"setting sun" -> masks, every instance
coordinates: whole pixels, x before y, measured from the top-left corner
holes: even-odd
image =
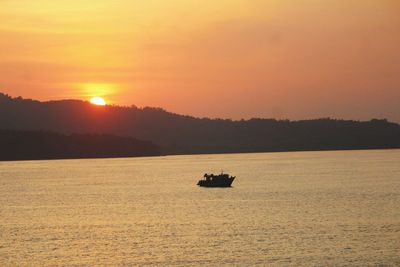
[[[93,105],[98,105],[102,106],[106,105],[106,104],[105,100],[101,97],[93,97],[92,99],[91,97],[90,103],[95,104]]]

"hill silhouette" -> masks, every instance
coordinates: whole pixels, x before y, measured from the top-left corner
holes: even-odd
[[[0,94],[0,129],[53,131],[64,134],[77,133],[81,134],[96,133],[133,137],[142,140],[149,140],[160,146],[163,154],[217,153],[318,150],[359,149],[400,148],[400,125],[383,120],[360,121],[325,119],[295,121],[268,119],[255,119],[234,121],[225,119],[218,119],[198,118],[171,113],[159,108],[146,108],[111,106],[95,106],[85,101],[69,100],[41,102],[20,97],[14,98],[4,94]]]
[[[130,157],[139,156],[152,156],[159,155],[159,147],[149,142],[140,141],[127,137],[120,137],[109,135],[87,134],[81,134],[63,135],[51,132],[35,131],[0,130],[0,160],[22,160],[45,159],[63,159],[86,158]]]

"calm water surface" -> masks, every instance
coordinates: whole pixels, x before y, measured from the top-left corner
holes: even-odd
[[[309,152],[181,156],[146,158],[7,162],[0,163],[0,266],[62,265],[69,266],[95,265],[216,266],[292,265],[299,266],[344,265],[355,266],[400,266],[400,150],[372,150],[365,151]],[[210,189],[197,187],[196,182],[206,172],[218,172],[222,169],[238,177],[230,189]]]

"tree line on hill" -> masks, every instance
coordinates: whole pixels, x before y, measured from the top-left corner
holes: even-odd
[[[0,130],[0,160],[25,160],[48,159],[65,159],[88,158],[128,157],[143,156],[154,156],[159,155],[159,147],[149,142],[139,141],[129,137],[119,137],[111,135],[89,134],[78,134],[66,135],[58,134],[53,132],[37,131]]]
[[[198,118],[171,113],[159,108],[147,108],[109,106],[99,107],[83,101],[75,100],[68,100],[41,102],[33,100],[18,98],[14,98],[0,93],[0,128],[19,130],[42,130],[59,132],[63,134],[82,133],[99,133],[133,137],[142,140],[149,140],[160,146],[162,154],[222,153],[239,152],[295,151],[308,150],[367,149],[390,148],[400,148],[400,125],[383,120],[374,119],[369,121],[338,120],[329,118],[297,121],[266,119],[235,120],[220,119]]]

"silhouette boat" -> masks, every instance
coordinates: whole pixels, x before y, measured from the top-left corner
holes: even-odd
[[[227,174],[222,173],[218,175],[210,174],[206,174],[208,173],[204,174],[203,179],[199,180],[197,184],[198,185],[202,187],[230,187],[233,182],[235,178],[235,176],[231,176],[228,174]]]

